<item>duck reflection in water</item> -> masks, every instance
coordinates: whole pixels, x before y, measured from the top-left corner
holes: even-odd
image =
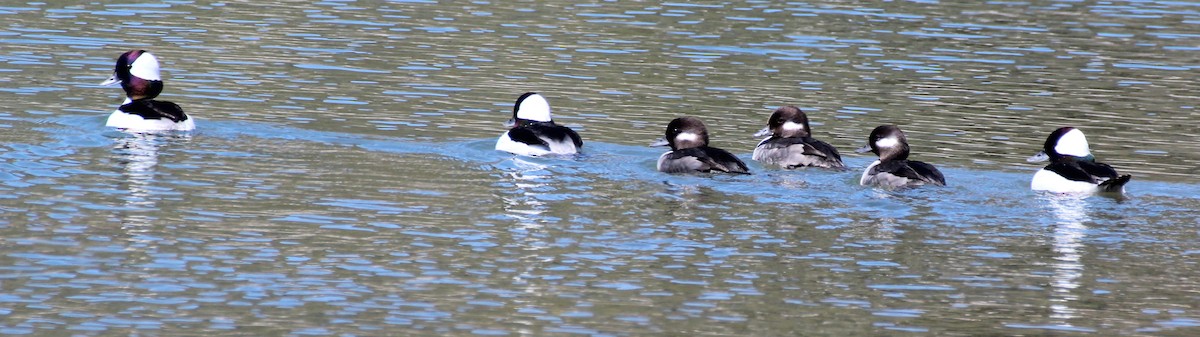
[[[147,215],[158,208],[157,201],[161,198],[154,193],[162,190],[154,187],[156,180],[160,149],[172,143],[190,141],[191,135],[184,133],[139,133],[115,132],[113,150],[116,160],[120,164],[125,183],[124,187],[129,193],[122,199],[125,212],[122,221],[126,227],[142,227],[151,225],[154,219]]]
[[[1080,278],[1085,268],[1081,260],[1088,227],[1085,223],[1091,220],[1087,213],[1088,202],[1085,195],[1043,195],[1046,206],[1053,215],[1055,220],[1051,241],[1054,254],[1051,264],[1053,271],[1051,282],[1050,315],[1056,325],[1071,326],[1070,320],[1078,316],[1078,310],[1071,306],[1081,299],[1075,293],[1080,286]]]
[[[500,196],[503,202],[505,212],[511,217],[518,221],[518,226],[513,228],[525,232],[532,230],[537,230],[543,227],[540,215],[546,211],[544,202],[538,198],[548,190],[554,188],[546,182],[551,178],[551,173],[547,171],[548,165],[536,162],[537,159],[527,160],[521,157],[515,157],[505,162],[513,165],[504,169],[505,180],[513,185],[513,188],[505,188],[510,192]]]

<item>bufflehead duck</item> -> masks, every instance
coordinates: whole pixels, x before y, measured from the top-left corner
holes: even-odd
[[[552,120],[550,106],[544,97],[537,93],[527,92],[518,98],[513,109],[513,118],[505,124],[512,128],[500,136],[496,144],[496,150],[504,151],[519,155],[536,156],[551,154],[569,155],[577,153],[584,144],[577,133],[568,127],[555,124]]]
[[[802,110],[794,106],[784,106],[775,110],[768,121],[768,125],[753,136],[757,137],[771,136],[762,140],[755,148],[752,158],[764,164],[781,166],[789,169],[807,166],[842,169],[844,165],[836,148],[829,144],[811,137],[808,118]]]
[[[729,173],[750,174],[746,165],[737,157],[725,150],[708,146],[709,139],[706,127],[701,120],[691,117],[681,117],[673,120],[669,123],[665,131],[665,138],[661,139],[650,145],[655,146],[669,145],[672,150],[660,156],[657,165],[659,171],[667,173],[684,173],[717,171]]]
[[[1029,162],[1040,162],[1048,159],[1052,162],[1036,173],[1031,181],[1031,190],[1046,191],[1060,193],[1083,193],[1106,192],[1123,193],[1125,184],[1131,179],[1131,175],[1120,175],[1109,165],[1095,161],[1083,132],[1072,127],[1065,127],[1055,130],[1045,141],[1043,151],[1029,158]]]
[[[99,85],[106,86],[120,83],[127,97],[120,107],[109,116],[106,126],[113,127],[129,131],[189,131],[195,128],[194,122],[177,104],[167,101],[153,100],[163,91],[163,82],[160,75],[158,60],[154,55],[143,50],[133,50],[123,54],[117,58],[113,76]]]
[[[865,169],[860,180],[860,185],[875,185],[887,188],[912,187],[928,184],[940,186],[945,186],[945,181],[941,172],[933,166],[924,162],[907,160],[910,151],[904,132],[894,125],[882,125],[875,128],[870,134],[868,147],[859,148],[857,152],[865,152],[869,151],[880,157]]]

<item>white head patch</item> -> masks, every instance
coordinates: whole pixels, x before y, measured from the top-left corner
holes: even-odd
[[[689,132],[682,132],[675,136],[675,142],[686,142],[690,141],[692,142],[699,141],[700,139],[699,135]]]
[[[1081,157],[1085,157],[1091,154],[1089,147],[1083,132],[1077,129],[1073,129],[1060,137],[1054,148],[1055,151],[1060,154]]]
[[[804,129],[804,125],[799,123],[791,122],[793,121],[789,121],[787,122],[786,122],[781,126],[782,130],[789,131],[803,131]]]
[[[876,140],[875,144],[877,148],[891,148],[895,147],[899,145],[899,139],[894,136],[888,136],[890,137],[883,138]]]
[[[155,56],[147,52],[143,52],[131,65],[130,73],[134,76],[144,79],[157,81],[161,80],[159,68],[159,63]]]
[[[517,118],[542,122],[551,122],[551,109],[546,99],[539,94],[533,94],[523,99],[517,109]]]

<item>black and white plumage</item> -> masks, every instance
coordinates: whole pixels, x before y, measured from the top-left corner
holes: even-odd
[[[681,117],[673,120],[669,123],[665,131],[665,138],[661,139],[652,145],[658,146],[669,145],[672,150],[661,155],[657,164],[657,169],[662,172],[669,173],[690,173],[715,171],[739,174],[750,174],[746,165],[737,157],[725,150],[708,146],[709,137],[705,126],[701,120],[691,117]]]
[[[1052,132],[1045,142],[1043,151],[1029,158],[1029,162],[1039,162],[1049,159],[1050,163],[1035,174],[1031,182],[1031,190],[1046,191],[1060,193],[1094,193],[1098,192],[1115,193],[1123,193],[1125,184],[1131,180],[1131,175],[1121,175],[1109,165],[1095,161],[1083,132],[1073,127],[1063,127]]]
[[[860,148],[859,152],[869,151],[880,157],[865,169],[860,180],[860,185],[871,185],[889,188],[914,187],[928,184],[940,186],[946,185],[943,175],[937,168],[924,162],[907,160],[910,150],[904,132],[894,125],[883,125],[875,128],[871,133],[868,139],[868,147]]]
[[[775,165],[790,169],[802,167],[816,167],[841,169],[845,167],[836,148],[829,144],[811,137],[811,130],[807,116],[802,110],[794,106],[785,106],[776,109],[769,119],[766,127],[754,135],[756,137],[771,136],[762,140],[754,150],[752,159],[767,165]]]
[[[194,121],[175,103],[155,99],[162,91],[164,86],[160,73],[158,60],[154,55],[143,50],[133,50],[122,54],[116,61],[113,76],[99,85],[107,86],[119,83],[126,94],[126,99],[119,108],[110,115],[106,123],[107,126],[129,131],[189,131],[195,128]]]
[[[496,149],[518,155],[539,156],[551,154],[568,155],[578,153],[583,144],[581,137],[574,131],[568,127],[555,124],[551,118],[550,107],[546,99],[539,94],[531,92],[527,92],[518,98],[513,109],[513,119],[509,121],[512,128],[506,132],[497,140]]]

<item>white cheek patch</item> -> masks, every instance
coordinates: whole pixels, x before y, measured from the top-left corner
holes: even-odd
[[[899,145],[899,138],[892,136],[890,137],[883,138],[876,140],[875,144],[877,148],[891,148],[895,147]]]
[[[693,133],[687,132],[676,135],[675,140],[677,143],[682,142],[692,142],[699,141],[699,135]]]
[[[549,105],[545,98],[540,95],[536,94],[527,97],[521,102],[517,109],[517,117],[521,119],[530,120],[541,122],[551,122],[551,110]]]
[[[784,123],[781,127],[783,130],[788,131],[802,131],[805,129],[803,124],[796,123],[794,122],[789,121]]]
[[[155,56],[147,52],[141,54],[131,65],[130,73],[135,76],[143,79],[157,81],[161,80],[158,61]]]
[[[1073,129],[1060,137],[1054,149],[1058,154],[1080,157],[1085,157],[1090,155],[1089,146],[1083,133],[1083,132],[1077,129]]]

